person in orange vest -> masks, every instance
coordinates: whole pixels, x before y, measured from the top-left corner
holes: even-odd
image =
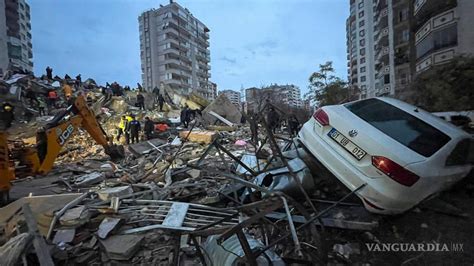
[[[56,107],[57,94],[55,90],[50,90],[48,93],[48,102],[50,107]]]

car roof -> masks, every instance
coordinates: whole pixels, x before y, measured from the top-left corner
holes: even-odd
[[[428,112],[423,109],[407,103],[394,98],[386,97],[374,97],[377,99],[381,100],[398,108],[424,121],[446,134],[452,138],[457,138],[472,137],[468,133],[460,129],[454,125]]]

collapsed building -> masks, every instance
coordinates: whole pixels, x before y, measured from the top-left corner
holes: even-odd
[[[93,142],[86,131],[79,129],[63,146],[52,170],[45,175],[18,177],[12,180],[11,199],[17,199],[0,209],[1,242],[0,261],[8,266],[20,263],[45,265],[96,264],[212,265],[273,265],[347,263],[378,264],[388,258],[383,255],[369,253],[362,243],[381,243],[395,237],[399,241],[414,241],[409,230],[384,218],[367,212],[355,195],[363,186],[350,191],[338,182],[296,141],[289,137],[285,130],[279,130],[274,134],[264,118],[260,121],[257,143],[250,142],[251,129],[242,120],[240,111],[223,96],[212,102],[193,94],[186,96],[178,94],[165,87],[161,91],[166,101],[163,112],[157,111],[155,94],[145,92],[145,111],[135,106],[137,91],[124,91],[122,95],[109,97],[101,92],[100,86],[91,81],[76,87],[76,94],[83,93],[107,136],[114,138],[121,116],[134,113],[141,122],[146,115],[156,123],[165,123],[170,126],[153,137],[125,147],[125,157],[112,161],[102,146]],[[55,119],[56,115],[68,106],[60,85],[65,80],[47,81],[26,75],[16,75],[0,84],[1,97],[15,105],[16,119],[14,126],[8,130],[9,147],[34,144],[35,130]],[[439,212],[460,218],[457,222],[468,225],[471,221],[466,212],[442,200],[419,206],[411,215],[418,215],[408,227],[427,228],[427,217]],[[22,92],[26,87],[40,94],[52,89],[59,93],[59,108],[51,108],[48,115],[38,116],[35,104],[29,101]],[[184,106],[197,111],[187,129],[180,126],[180,113]],[[403,262],[398,257],[391,261]]]

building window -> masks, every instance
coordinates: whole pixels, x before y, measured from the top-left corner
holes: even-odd
[[[365,30],[361,30],[360,29],[359,34],[360,37],[364,37],[365,35]]]
[[[361,76],[360,80],[361,82],[365,82],[366,80],[366,76]]]
[[[390,82],[390,76],[391,75],[387,74],[385,75],[384,76],[384,84],[389,84]]]
[[[364,11],[360,11],[362,12],[359,12],[359,18],[362,18],[364,15]]]
[[[448,47],[457,45],[457,24],[452,25],[445,28],[431,33],[423,39],[420,43],[416,45],[416,49],[417,59],[422,57],[431,52]]]
[[[360,45],[361,46],[365,46],[365,39],[362,39],[359,41]]]
[[[364,7],[364,2],[360,2],[358,5],[358,8],[361,9]]]
[[[409,9],[407,8],[403,8],[405,9],[400,10],[398,16],[399,14],[399,22],[402,22],[408,19],[409,11]]]
[[[409,29],[406,29],[402,31],[402,41],[405,42],[409,41],[409,37],[410,31]]]
[[[365,55],[365,48],[361,48],[360,51],[360,55],[363,56]]]
[[[360,69],[360,73],[365,73],[366,71],[366,67],[361,67]]]
[[[359,27],[363,27],[365,24],[364,20],[360,20],[362,21],[359,21]]]
[[[366,61],[365,57],[361,57],[363,58],[360,58],[360,64],[362,64],[366,62]]]

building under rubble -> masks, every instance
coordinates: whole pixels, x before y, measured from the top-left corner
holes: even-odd
[[[25,0],[5,0],[0,2],[0,76],[2,76],[8,68],[10,66],[14,66],[27,71],[33,71],[32,52],[32,41],[30,17],[30,8]]]
[[[150,91],[157,87],[159,88],[161,84],[166,85],[183,94],[188,94],[192,92],[196,92],[206,98],[211,99],[215,98],[214,85],[209,81],[210,73],[209,28],[203,23],[192,15],[188,9],[184,8],[177,3],[170,1],[168,5],[146,11],[139,16],[140,49],[143,86],[146,90]]]

